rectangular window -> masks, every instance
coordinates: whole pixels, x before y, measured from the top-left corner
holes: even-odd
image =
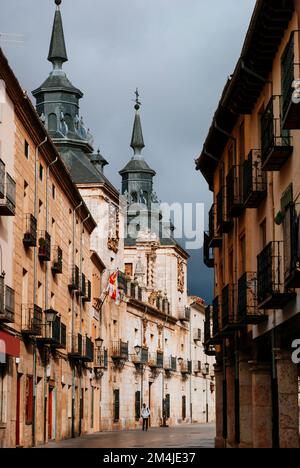
[[[26,424],[28,425],[32,424],[33,412],[33,377],[28,375],[26,377],[26,408],[25,406],[26,415],[25,413],[26,419]]]
[[[44,169],[42,164],[40,162],[39,171],[39,175],[40,181],[43,181],[43,171]]]
[[[118,422],[120,417],[120,393],[119,389],[115,390],[114,391],[114,422]]]
[[[28,142],[25,139],[24,148],[24,153],[26,158],[29,159],[30,154],[30,150]]]
[[[138,421],[140,419],[141,415],[141,393],[140,391],[136,391],[135,394],[135,419]]]
[[[125,266],[125,275],[131,277],[133,276],[133,264],[131,263],[126,263]]]
[[[56,194],[56,188],[54,184],[52,184],[52,196],[53,200],[55,200]]]

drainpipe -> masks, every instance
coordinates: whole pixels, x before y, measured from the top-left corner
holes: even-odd
[[[81,222],[80,229],[80,280],[82,283],[82,270],[83,264],[82,259],[82,255],[83,235],[82,237],[84,224],[90,217],[89,213],[88,216]],[[80,372],[79,381],[79,387],[80,403],[80,407],[79,428],[79,433],[81,436],[82,428],[82,412],[83,408],[82,393],[82,372]],[[80,296],[79,300],[79,304],[80,312],[79,314],[80,318],[80,322],[79,329],[81,336],[82,334],[82,296]],[[85,345],[86,347],[86,343],[85,341]]]
[[[76,370],[73,364],[72,375],[72,415],[71,430],[71,434],[72,438],[75,438],[75,420],[76,416],[75,403],[76,398],[75,391],[75,379],[76,377],[75,372]],[[75,255],[76,251],[75,246],[75,242],[76,220],[76,213],[82,205],[84,203],[81,201],[79,205],[73,210],[73,227],[72,240],[73,244],[72,255],[72,269],[75,265]],[[71,343],[72,348],[73,348],[75,329],[75,311],[74,298],[75,294],[73,289],[72,294],[72,312]]]
[[[37,364],[37,353],[36,340],[34,337],[33,342],[33,404],[32,427],[32,446],[35,447],[36,443],[36,404],[37,384],[36,380],[37,376],[36,368]],[[36,148],[35,155],[35,175],[34,198],[34,216],[37,221],[38,215],[38,167],[37,167],[39,159],[39,150],[48,140],[47,136]],[[36,304],[37,294],[37,247],[34,247],[33,260],[33,305]]]
[[[48,362],[47,357],[51,355],[48,353],[46,347],[44,350],[45,355],[44,360],[45,358],[44,367],[44,443],[48,442],[47,441],[47,406],[48,397],[47,374],[47,366]],[[49,164],[47,168],[46,175],[46,222],[45,229],[48,233],[49,213],[49,182],[50,168],[59,160],[57,156],[56,159]],[[49,309],[48,308],[48,285],[49,267],[48,262],[46,262],[45,269],[45,310]]]

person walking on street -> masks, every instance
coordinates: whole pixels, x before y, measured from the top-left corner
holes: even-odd
[[[143,421],[142,430],[145,431],[143,430],[147,431],[148,430],[148,426],[150,414],[150,411],[148,407],[144,402],[143,404],[141,414]]]

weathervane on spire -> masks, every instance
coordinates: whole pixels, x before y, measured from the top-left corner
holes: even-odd
[[[62,2],[62,0],[55,0],[55,4],[56,4],[58,8],[59,6]]]
[[[139,94],[138,88],[136,88],[135,95],[136,95],[135,104],[136,102],[135,106],[135,110],[139,111],[138,110],[140,109],[141,103],[139,100],[140,95]]]

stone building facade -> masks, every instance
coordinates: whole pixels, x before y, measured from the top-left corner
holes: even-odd
[[[205,341],[207,353],[216,355],[217,447],[299,447],[299,418],[298,395],[299,365],[292,361],[293,342],[299,338],[300,321],[299,300],[299,128],[298,92],[294,88],[299,78],[299,31],[300,5],[298,1],[265,1],[257,0],[253,15],[241,54],[233,74],[227,82],[197,164],[208,183],[214,198],[210,214],[209,232],[205,233],[204,262],[215,270],[215,298],[212,306],[207,308]]]

